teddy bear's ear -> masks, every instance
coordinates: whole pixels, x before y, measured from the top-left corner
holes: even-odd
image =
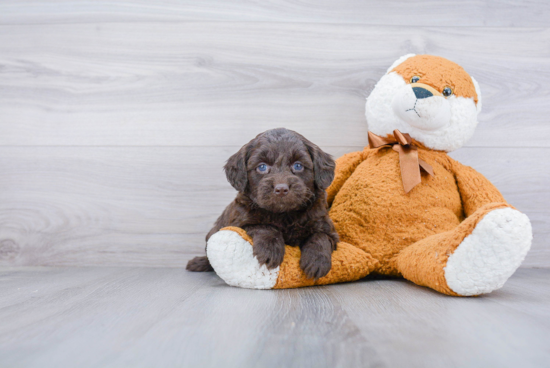
[[[477,96],[478,101],[476,105],[477,112],[478,114],[481,112],[482,108],[482,98],[480,88],[478,82],[473,78],[475,77],[471,77],[472,81],[474,85]]]
[[[402,56],[398,59],[391,65],[387,71],[387,73],[388,73],[409,58],[416,56],[416,54],[407,54],[403,56]]]

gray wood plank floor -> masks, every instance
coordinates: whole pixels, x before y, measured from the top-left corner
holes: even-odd
[[[479,298],[456,298],[445,296],[402,280],[366,280],[353,283],[291,290],[261,291],[233,288],[226,285],[214,273],[194,274],[175,268],[9,268],[0,270],[0,367],[134,367],[379,367],[550,367],[550,269],[520,269],[501,290]]]

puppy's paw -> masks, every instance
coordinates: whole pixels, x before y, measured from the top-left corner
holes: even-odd
[[[203,256],[204,257],[196,257],[188,262],[186,268],[188,271],[197,272],[210,272],[214,271],[207,257]]]
[[[273,269],[279,267],[283,261],[285,251],[284,240],[271,237],[254,237],[253,255],[257,258],[260,265],[266,265],[268,269]]]
[[[330,270],[332,265],[330,253],[326,254],[313,249],[303,248],[300,261],[300,266],[308,278],[314,279],[316,280],[327,275]]]

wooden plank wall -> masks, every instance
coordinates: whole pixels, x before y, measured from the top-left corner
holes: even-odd
[[[128,265],[181,267],[192,254],[202,253],[204,234],[234,194],[220,170],[226,158],[262,130],[282,126],[299,131],[337,157],[366,145],[365,98],[392,61],[407,53],[426,53],[444,56],[464,66],[480,83],[484,99],[479,128],[468,145],[451,155],[491,178],[511,203],[531,217],[535,233],[534,245],[523,267],[549,267],[550,184],[550,3],[543,1],[508,2],[471,0],[466,2],[398,1],[232,1],[29,1],[3,0],[0,5],[0,265]]]

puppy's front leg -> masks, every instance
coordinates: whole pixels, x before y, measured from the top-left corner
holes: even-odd
[[[301,253],[300,266],[308,278],[311,278],[316,280],[326,275],[330,271],[332,263],[331,262],[331,256],[333,248],[333,241],[326,233],[314,233],[301,247]]]
[[[253,253],[261,265],[265,264],[270,269],[278,267],[283,261],[285,250],[284,238],[281,232],[273,227],[265,225],[257,225],[255,226],[249,226],[244,228],[252,238],[254,244],[253,249]]]

